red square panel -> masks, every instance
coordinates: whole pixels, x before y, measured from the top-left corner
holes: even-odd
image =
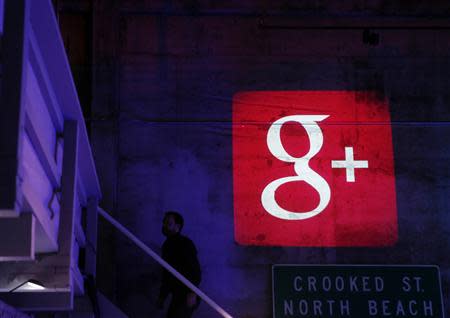
[[[308,246],[385,246],[395,244],[398,234],[392,137],[388,103],[372,92],[326,91],[263,91],[259,92],[244,92],[236,94],[233,101],[233,158],[235,238],[238,243],[246,245]]]

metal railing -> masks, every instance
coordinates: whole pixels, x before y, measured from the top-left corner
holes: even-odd
[[[136,244],[139,247],[148,255],[150,256],[157,262],[184,284],[189,288],[202,299],[207,303],[224,318],[234,318],[222,308],[208,296],[197,287],[193,284],[175,269],[144,243],[140,240],[126,228],[101,208],[99,206],[98,210],[99,214],[103,217],[117,229]]]

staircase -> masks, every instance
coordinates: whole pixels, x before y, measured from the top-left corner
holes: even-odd
[[[91,298],[97,299],[101,317],[127,317],[101,294],[94,291],[95,298],[87,296],[93,293],[86,283],[86,277],[95,282],[97,249],[97,211],[101,193],[83,116],[51,0],[0,0],[0,191],[0,301],[0,317],[96,317]]]
[[[101,197],[101,193],[83,116],[67,58],[52,5],[51,0],[0,0],[1,61],[0,68],[0,275],[0,309],[4,308],[1,318],[126,318],[127,316],[95,288],[97,248],[97,227],[99,214],[201,298],[224,318],[232,318],[229,314],[129,231],[98,206]]]

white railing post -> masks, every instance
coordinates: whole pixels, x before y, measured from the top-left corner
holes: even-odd
[[[117,229],[131,240],[145,252],[168,271],[172,274],[179,280],[188,287],[196,294],[207,303],[223,317],[226,318],[234,318],[229,314],[208,296],[197,287],[188,280],[181,274],[163,259],[155,252],[133,234],[130,231],[117,221],[101,208],[99,206],[98,210],[99,214],[103,217]]]

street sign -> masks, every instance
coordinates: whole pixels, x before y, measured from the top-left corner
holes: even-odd
[[[406,266],[384,265],[274,265],[272,269],[273,287],[273,318],[304,317],[320,317],[329,318],[334,317],[365,318],[398,317],[409,318],[418,317],[443,318],[443,308],[439,270],[437,266]]]

